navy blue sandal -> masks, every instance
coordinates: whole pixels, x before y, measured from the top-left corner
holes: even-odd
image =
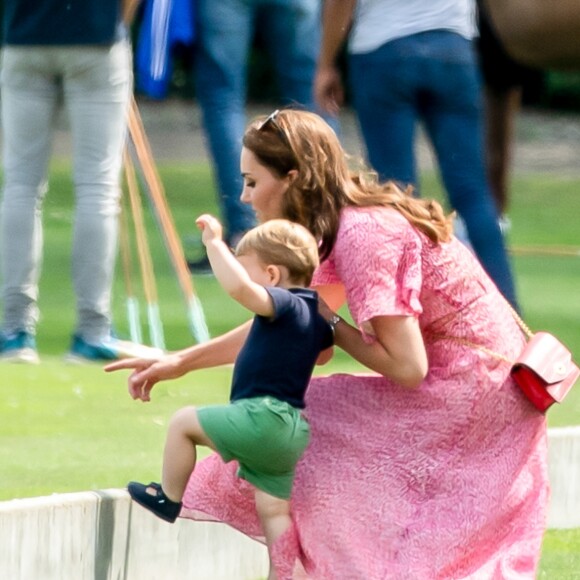
[[[180,513],[182,506],[182,502],[175,502],[169,499],[163,491],[160,484],[152,482],[147,485],[136,482],[130,482],[127,487],[129,493],[132,499],[140,505],[153,513],[160,518],[170,523],[174,523]],[[155,493],[150,493],[152,489]]]

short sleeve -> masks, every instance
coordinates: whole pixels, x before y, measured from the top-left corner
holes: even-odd
[[[272,300],[274,308],[274,315],[270,318],[273,320],[279,319],[284,314],[292,309],[296,309],[296,304],[300,300],[286,289],[278,287],[265,287]]]
[[[423,310],[419,298],[422,283],[421,266],[421,251],[423,238],[404,217],[395,210],[388,208],[350,208],[343,211],[336,243],[331,256],[334,272],[344,286],[351,315],[359,327],[368,332],[370,327],[367,323],[376,316],[400,315],[418,316]]]
[[[312,287],[342,283],[336,272],[335,267],[334,260],[331,254],[331,256],[321,263],[314,273],[312,281],[310,285]]]

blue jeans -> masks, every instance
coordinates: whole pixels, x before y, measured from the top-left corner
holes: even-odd
[[[349,70],[353,100],[366,146],[369,162],[382,179],[392,179],[407,184],[417,184],[417,170],[414,152],[416,123],[422,121],[436,153],[442,179],[452,206],[464,220],[472,246],[481,263],[501,291],[512,304],[516,304],[514,285],[495,206],[487,180],[484,165],[481,86],[476,58],[471,41],[451,32],[436,30],[389,41],[371,53],[350,55]]]
[[[245,106],[246,102],[248,61],[256,23],[259,16],[260,31],[274,64],[283,104],[299,103],[309,109],[313,108],[312,87],[320,35],[320,0],[197,0],[197,22],[198,42],[195,67],[195,82],[196,92],[202,111],[204,128],[217,179],[220,207],[225,224],[227,238],[231,240],[255,225],[255,217],[251,208],[240,201],[242,186],[239,164],[243,136],[246,124]]]

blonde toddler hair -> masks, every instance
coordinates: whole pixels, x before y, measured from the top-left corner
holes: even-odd
[[[285,267],[289,273],[290,281],[307,287],[310,283],[315,270],[319,264],[319,259],[317,243],[313,235],[302,225],[283,219],[272,219],[250,230],[242,237],[235,250],[236,257],[255,252],[260,260],[265,264],[271,264]]]

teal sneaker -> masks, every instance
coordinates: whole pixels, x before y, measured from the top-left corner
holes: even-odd
[[[66,361],[72,363],[101,362],[116,360],[123,358],[143,358],[152,359],[161,357],[165,353],[160,349],[111,337],[105,339],[98,343],[89,343],[78,335],[74,335],[70,351],[65,357]]]
[[[25,331],[19,331],[11,334],[3,334],[0,338],[0,360],[7,362],[38,364],[40,361],[37,351],[35,337],[31,334]]]

